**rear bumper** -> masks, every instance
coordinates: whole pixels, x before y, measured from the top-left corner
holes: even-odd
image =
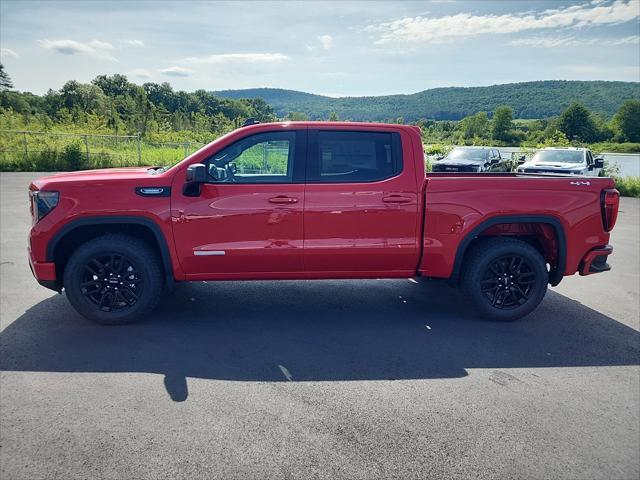
[[[580,264],[579,271],[580,275],[590,275],[611,270],[611,266],[607,262],[607,258],[613,252],[613,248],[610,244],[605,246],[596,248],[590,251],[585,255]]]

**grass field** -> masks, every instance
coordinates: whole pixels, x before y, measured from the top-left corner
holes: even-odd
[[[158,166],[171,165],[181,160],[205,144],[188,142],[182,143],[150,143],[135,137],[120,137],[103,135],[82,135],[50,133],[28,133],[0,132],[0,171],[67,171],[96,168],[105,168],[127,166]]]

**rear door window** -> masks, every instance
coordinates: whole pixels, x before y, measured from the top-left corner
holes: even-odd
[[[402,171],[402,155],[400,135],[394,132],[334,131],[324,130],[317,130],[309,133],[310,147],[307,175],[307,182],[314,183],[322,183],[373,182],[393,177]]]

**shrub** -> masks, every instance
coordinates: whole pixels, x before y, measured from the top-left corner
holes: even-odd
[[[60,167],[61,170],[71,171],[80,170],[84,168],[88,163],[84,157],[80,144],[76,143],[72,143],[65,146],[62,158],[62,164]]]
[[[621,196],[640,198],[640,177],[631,177],[615,178],[616,185],[616,189],[620,192]]]

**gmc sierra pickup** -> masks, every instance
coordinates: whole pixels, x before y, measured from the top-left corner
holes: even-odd
[[[619,198],[612,179],[516,174],[426,174],[420,130],[412,126],[331,122],[294,122],[247,125],[220,138],[170,168],[123,168],[65,173],[37,179],[30,186],[32,225],[29,242],[29,263],[38,283],[57,291],[64,289],[71,304],[85,317],[107,325],[130,322],[155,308],[164,290],[179,281],[222,280],[432,277],[445,279],[461,288],[465,299],[473,303],[479,315],[508,322],[528,314],[541,302],[549,284],[557,285],[565,275],[587,275],[608,270],[609,234],[616,221]]]

